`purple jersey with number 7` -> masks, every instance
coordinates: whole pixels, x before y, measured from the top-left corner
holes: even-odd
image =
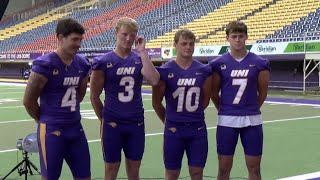
[[[219,111],[218,113],[219,115],[240,116],[245,116],[256,115],[261,114],[258,103],[258,78],[260,71],[266,70],[270,71],[269,61],[253,53],[249,52],[245,58],[239,62],[232,57],[230,53],[226,53],[210,62],[211,67],[213,72],[220,74],[220,86],[221,90]]]

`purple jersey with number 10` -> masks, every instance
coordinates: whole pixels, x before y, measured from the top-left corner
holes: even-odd
[[[234,59],[230,54],[231,53],[226,53],[212,61],[209,65],[212,67],[212,71],[218,73],[221,79],[220,81],[221,93],[220,98],[219,115],[240,116],[245,116],[256,115],[261,114],[258,103],[258,78],[260,71],[266,70],[270,71],[269,61],[260,57],[253,53],[249,52],[245,58],[239,62]]]
[[[165,96],[166,102],[166,120],[174,122],[198,122],[204,120],[204,110],[202,98],[203,98],[203,88],[205,80],[211,75],[211,70],[205,65],[199,62],[194,60],[189,68],[185,70],[179,67],[174,60],[172,60],[161,66],[158,70],[159,71],[161,80],[165,82],[166,86]]]
[[[81,118],[80,111],[78,96],[79,87],[81,83],[83,78],[87,75],[90,68],[90,65],[87,59],[79,55],[75,55],[72,62],[70,66],[66,66],[57,54],[53,52],[47,54],[36,59],[33,63],[32,71],[39,74],[45,76],[48,80],[40,96],[40,122],[47,124],[58,124],[79,123]]]

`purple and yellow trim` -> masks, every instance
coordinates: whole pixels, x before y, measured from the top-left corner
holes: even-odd
[[[40,123],[40,143],[42,155],[42,158],[44,162],[45,167],[47,170],[47,166],[46,151],[46,124]]]

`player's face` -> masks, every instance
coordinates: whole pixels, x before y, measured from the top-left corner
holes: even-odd
[[[81,46],[81,45],[83,38],[84,34],[72,33],[68,36],[67,37],[63,37],[62,35],[59,35],[59,41],[61,42],[61,46],[64,51],[68,54],[71,55],[75,55]]]
[[[246,41],[248,38],[248,36],[244,33],[234,32],[236,33],[229,33],[229,34],[226,38],[227,40],[230,44],[231,50],[239,51],[242,50],[246,48],[245,45]]]
[[[194,49],[195,45],[194,39],[184,38],[186,37],[180,36],[178,42],[174,44],[175,47],[177,52],[177,56],[186,57],[184,58],[192,57],[193,53],[194,53]]]
[[[137,32],[134,30],[132,30],[124,26],[122,26],[116,34],[117,40],[117,46],[119,46],[125,49],[131,49],[131,48],[133,44],[136,39],[137,35]]]

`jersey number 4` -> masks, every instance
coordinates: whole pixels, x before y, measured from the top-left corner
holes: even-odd
[[[176,91],[172,94],[174,99],[178,98],[177,108],[177,112],[182,112],[183,110],[183,106],[185,106],[185,109],[189,112],[193,112],[197,110],[199,105],[200,92],[200,88],[198,87],[193,87],[189,88],[186,92],[186,87],[180,87],[176,89]],[[192,98],[195,93],[195,98],[194,103],[191,102],[193,98]]]
[[[61,106],[62,107],[70,107],[70,111],[72,111],[72,112],[76,110],[76,102],[77,104],[76,96],[77,90],[76,92],[76,87],[69,87],[66,92],[62,99]]]

